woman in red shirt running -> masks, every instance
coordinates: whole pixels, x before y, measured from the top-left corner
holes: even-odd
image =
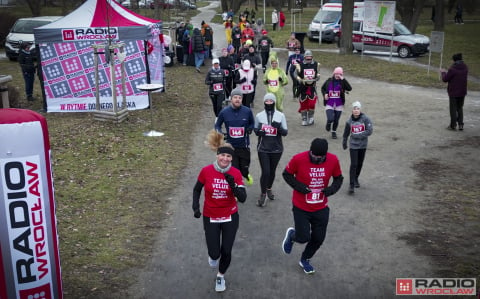
[[[215,290],[222,293],[226,288],[224,276],[231,262],[231,253],[239,223],[237,200],[243,203],[247,196],[240,171],[231,165],[234,149],[230,144],[224,142],[224,135],[212,129],[207,136],[207,142],[211,149],[217,153],[216,160],[214,163],[204,167],[200,172],[195,186],[193,190],[193,200],[192,207],[195,219],[201,217],[199,200],[203,188],[204,189],[203,222],[208,252],[208,259],[209,265],[213,268],[219,268],[215,282]]]

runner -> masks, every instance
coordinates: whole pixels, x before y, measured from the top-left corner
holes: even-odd
[[[267,196],[270,200],[274,200],[275,198],[272,188],[275,178],[276,169],[282,155],[284,148],[283,149],[282,137],[287,136],[288,132],[287,124],[285,116],[283,113],[275,110],[275,95],[271,93],[267,93],[264,97],[264,105],[265,109],[257,114],[255,120],[255,133],[258,137],[258,142],[257,149],[259,161],[261,168],[260,186],[261,190],[261,194],[257,204],[260,208],[265,206]]]
[[[222,127],[224,124],[226,132],[224,134],[228,143],[230,143],[235,148],[232,165],[241,171],[243,177],[247,178],[247,185],[253,185],[253,177],[249,174],[249,169],[251,157],[250,150],[250,141],[249,136],[252,132],[254,127],[254,117],[251,109],[244,105],[242,105],[242,93],[240,89],[236,87],[231,93],[230,106],[225,107],[220,113],[215,124],[215,128],[218,132],[222,132]]]
[[[202,168],[198,176],[197,181],[193,189],[193,198],[192,207],[195,219],[201,217],[199,198],[204,187],[203,219],[203,223],[208,253],[208,262],[211,268],[218,269],[215,281],[215,291],[222,292],[226,290],[226,285],[224,275],[229,267],[232,257],[231,253],[239,225],[239,219],[237,201],[245,202],[247,195],[243,183],[241,174],[238,169],[231,167],[234,150],[230,144],[224,143],[224,135],[213,130],[211,130],[207,137],[207,141],[210,148],[216,152],[216,160],[214,163]]]
[[[295,74],[296,78],[299,83],[300,99],[300,105],[299,112],[301,113],[302,121],[302,126],[312,125],[314,122],[314,115],[317,98],[316,87],[316,83],[320,78],[320,64],[313,60],[313,56],[311,50],[306,50],[304,56],[304,62],[296,65],[296,70]]]
[[[311,265],[310,260],[323,243],[326,233],[329,217],[328,197],[336,193],[342,185],[343,179],[340,163],[336,155],[328,153],[328,143],[326,139],[316,138],[312,142],[309,150],[295,155],[288,163],[283,173],[284,180],[294,189],[292,197],[293,208],[292,209],[295,228],[291,227],[287,229],[282,245],[283,252],[290,255],[294,243],[307,244],[302,253],[299,264],[306,274],[313,274],[315,271]],[[329,186],[330,178],[334,177],[331,185]]]

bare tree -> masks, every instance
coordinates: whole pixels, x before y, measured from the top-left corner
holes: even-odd
[[[445,10],[444,1],[442,0],[436,0],[435,6],[432,7],[432,20],[434,23],[434,31],[444,31],[445,23]]]
[[[354,0],[343,0],[342,11],[342,20],[341,27],[342,33],[340,39],[340,54],[344,54],[351,55],[353,52],[352,38],[353,24]]]
[[[32,13],[32,16],[36,17],[37,16],[41,16],[41,1],[35,0],[25,0]]]
[[[400,1],[396,1],[396,9],[401,17],[403,23],[410,31],[415,32],[416,28],[418,24],[419,18],[425,3],[425,0],[404,0]]]

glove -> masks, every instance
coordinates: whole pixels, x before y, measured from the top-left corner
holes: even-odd
[[[249,135],[252,133],[253,129],[251,128],[247,128],[246,133],[247,131],[248,136]]]
[[[272,128],[273,127],[279,129],[281,128],[281,123],[274,121],[271,123]]]
[[[327,187],[322,190],[322,191],[326,197],[333,195],[335,193],[332,187]]]
[[[232,189],[236,188],[236,186],[235,181],[233,176],[227,173],[224,173],[225,178],[231,189],[232,187]]]
[[[344,138],[342,144],[343,149],[346,150],[348,148],[347,144],[347,140],[348,139]]]
[[[247,81],[247,78],[245,77],[238,82],[243,83]]]
[[[194,217],[196,218],[200,218],[201,217],[201,213],[198,209],[194,211]]]
[[[282,77],[279,77],[279,82],[283,82],[283,81]]]
[[[262,137],[266,135],[265,131],[261,130],[258,130],[256,133],[257,136]]]
[[[257,79],[256,81],[255,79],[251,81],[252,86],[253,85],[256,85],[257,83]]]
[[[311,192],[311,189],[307,186],[306,185],[302,186],[298,185],[295,189],[296,190],[299,192],[303,194],[307,194]]]

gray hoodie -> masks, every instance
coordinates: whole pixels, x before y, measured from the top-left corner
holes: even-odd
[[[346,122],[343,138],[345,141],[350,135],[350,143],[349,145],[350,149],[366,149],[368,142],[368,138],[373,132],[373,125],[370,119],[362,112],[357,119],[352,115]]]

